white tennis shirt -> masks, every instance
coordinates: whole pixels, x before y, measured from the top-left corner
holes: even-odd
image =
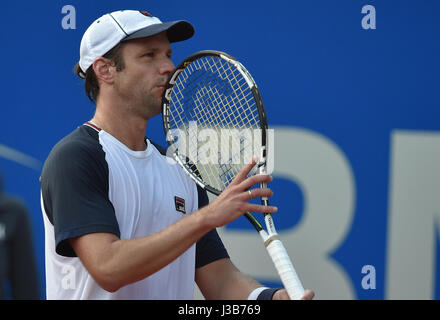
[[[113,293],[107,292],[98,285],[85,268],[70,246],[68,239],[93,232],[108,232],[116,234],[122,239],[130,239],[147,236],[160,231],[198,209],[198,189],[195,184],[173,160],[162,155],[150,141],[146,140],[148,148],[144,151],[133,151],[108,133],[87,124],[80,127],[55,146],[45,163],[41,179],[42,192],[41,199],[45,231],[46,259],[46,291],[47,299],[192,299],[194,292],[195,259],[196,251],[194,245],[174,261],[154,274],[141,281],[130,284]],[[209,251],[211,256],[205,263],[228,256],[218,236],[211,236],[211,248],[203,250],[205,256]]]

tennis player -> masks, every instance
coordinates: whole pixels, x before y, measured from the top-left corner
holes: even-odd
[[[174,68],[170,43],[192,38],[194,31],[193,25],[185,21],[162,22],[145,11],[122,10],[104,15],[93,22],[83,35],[80,48],[80,60],[76,67],[77,74],[85,80],[85,92],[96,105],[94,117],[61,140],[52,150],[45,163],[41,177],[41,202],[45,228],[46,260],[46,290],[48,299],[193,299],[195,281],[206,299],[289,299],[285,289],[267,288],[238,270],[233,264],[215,229],[229,223],[248,211],[275,213],[277,208],[250,204],[249,199],[273,195],[270,189],[247,190],[255,184],[272,181],[269,175],[259,175],[245,179],[256,161],[246,166],[224,192],[210,204],[206,194],[178,167],[165,158],[165,150],[145,137],[148,120],[161,113],[161,99],[167,79]],[[313,299],[314,293],[307,289],[304,299]]]

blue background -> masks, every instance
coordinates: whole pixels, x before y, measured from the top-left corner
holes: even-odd
[[[440,131],[440,62],[440,24],[439,20],[440,2],[433,0],[410,0],[392,1],[354,0],[234,1],[208,2],[200,0],[178,1],[27,1],[2,2],[0,37],[1,46],[0,143],[37,159],[43,163],[55,143],[93,115],[94,107],[85,96],[82,82],[71,71],[79,58],[79,45],[83,32],[94,19],[105,13],[120,9],[136,9],[147,10],[164,21],[186,19],[195,26],[196,34],[191,40],[173,45],[175,65],[194,51],[215,49],[227,52],[241,60],[252,74],[259,86],[267,109],[270,125],[306,128],[319,133],[332,141],[342,150],[349,161],[355,177],[356,195],[354,219],[349,234],[333,256],[351,276],[357,299],[385,299],[386,245],[390,163],[390,134],[395,129]],[[28,206],[34,228],[35,247],[44,297],[44,235],[39,200],[39,171],[0,157],[0,170],[4,176],[6,191],[22,198]],[[288,221],[280,218],[280,229],[289,228],[299,221],[303,207],[301,190],[289,181],[280,179],[273,184],[279,206],[293,197],[296,216]],[[377,274],[377,290],[363,290],[358,276],[364,264],[374,264]],[[377,30],[363,30],[361,8],[367,4],[376,6]],[[60,24],[64,16],[61,11],[64,5],[73,5],[76,10],[76,29],[64,30]],[[148,137],[163,143],[163,132],[159,118],[149,123]],[[436,264],[435,298],[440,298],[440,271],[438,260]],[[248,228],[246,222],[238,221],[229,228]]]

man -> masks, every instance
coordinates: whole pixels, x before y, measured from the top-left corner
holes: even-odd
[[[87,95],[97,104],[94,118],[60,141],[53,149],[44,166],[41,179],[42,193],[42,205],[46,236],[46,263],[47,295],[48,299],[192,299],[195,280],[206,299],[288,298],[286,291],[265,288],[235,268],[215,230],[237,218],[247,211],[275,213],[276,209],[248,203],[249,198],[273,195],[270,189],[246,192],[254,184],[272,181],[267,174],[245,179],[255,163],[247,165],[228,188],[209,205],[207,195],[188,178],[180,167],[166,160],[163,150],[144,137],[148,119],[161,113],[161,99],[167,79],[174,68],[170,43],[191,38],[194,32],[192,25],[185,21],[163,22],[144,11],[123,10],[104,15],[96,20],[86,31],[81,42],[80,60],[76,68],[78,75],[84,78]],[[312,298],[314,293],[307,291],[305,298]]]

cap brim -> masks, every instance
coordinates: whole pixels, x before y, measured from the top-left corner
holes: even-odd
[[[145,28],[141,29],[126,37],[121,41],[125,41],[153,36],[162,32],[166,31],[169,42],[175,42],[182,41],[186,40],[190,38],[194,35],[194,28],[189,22],[181,20],[183,21],[175,21],[163,23],[155,24],[149,26]]]

